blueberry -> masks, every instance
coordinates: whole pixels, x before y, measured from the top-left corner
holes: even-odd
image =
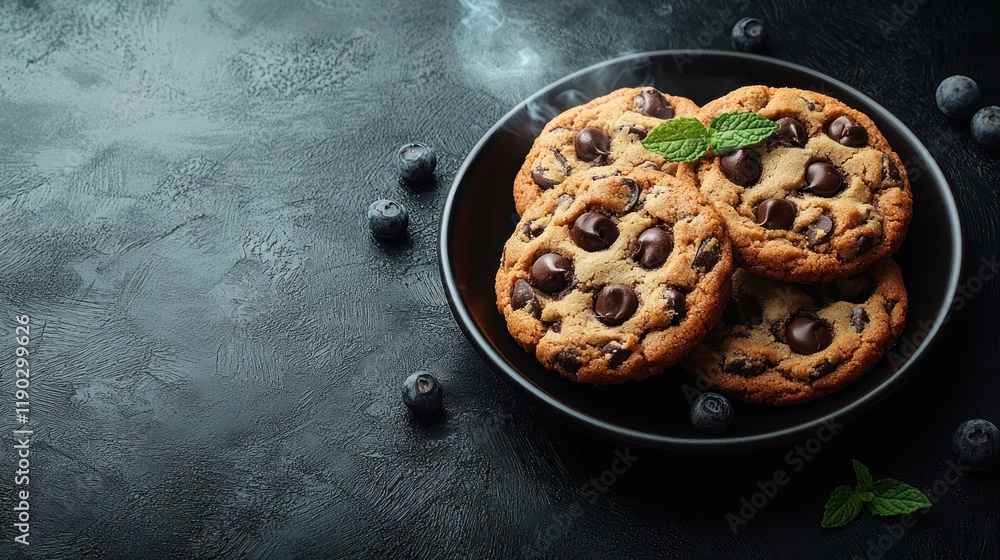
[[[722,395],[712,392],[706,392],[698,397],[693,403],[690,416],[695,427],[705,433],[718,434],[727,431],[733,423],[733,412],[729,401]]]
[[[947,116],[955,119],[967,117],[973,114],[979,105],[980,99],[980,93],[977,83],[969,77],[958,75],[947,78],[940,83],[936,90],[936,102],[939,109]]]
[[[430,147],[420,143],[411,143],[401,147],[397,155],[397,167],[402,178],[408,181],[419,182],[431,178],[435,170],[437,161],[435,153]]]
[[[992,423],[983,419],[974,419],[962,423],[955,432],[953,436],[953,449],[962,461],[968,463],[973,469],[984,470],[994,467],[1000,460],[1000,430]]]
[[[971,126],[972,134],[976,141],[985,146],[991,148],[995,148],[1000,147],[1000,107],[996,106],[989,106],[981,109],[972,117]]]
[[[374,235],[381,238],[388,239],[396,238],[405,234],[409,221],[409,212],[403,205],[393,201],[384,199],[373,202],[369,207],[367,215],[369,227]]]
[[[731,41],[733,48],[741,51],[750,52],[758,52],[764,48],[767,38],[767,34],[762,20],[748,17],[740,20],[735,24],[732,30]]]
[[[419,371],[412,374],[404,381],[402,394],[404,403],[414,412],[418,414],[429,414],[438,410],[442,406],[443,394],[441,386],[433,374],[425,371]]]

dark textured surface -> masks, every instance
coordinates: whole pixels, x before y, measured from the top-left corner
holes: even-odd
[[[934,87],[945,76],[962,72],[978,79],[986,104],[1000,104],[1000,10],[986,2],[743,3],[647,2],[622,5],[489,1],[394,3],[307,1],[0,2],[0,202],[3,206],[0,288],[5,326],[0,430],[13,431],[14,315],[31,314],[31,547],[12,544],[14,442],[0,452],[2,556],[45,558],[434,556],[735,557],[863,557],[894,521],[866,514],[839,531],[819,528],[822,506],[832,487],[852,481],[850,458],[865,461],[876,477],[892,476],[925,488],[945,477],[953,428],[970,416],[999,420],[1000,279],[969,284],[978,291],[955,315],[935,354],[905,388],[840,432],[734,535],[725,521],[778,469],[793,470],[785,458],[794,445],[748,455],[705,458],[629,450],[638,460],[601,493],[588,482],[614,466],[616,447],[561,428],[525,405],[481,363],[453,323],[439,280],[435,254],[438,217],[447,186],[467,152],[496,119],[534,90],[579,68],[628,52],[670,48],[728,48],[728,28],[743,15],[759,15],[771,26],[771,55],[814,68],[857,87],[894,112],[926,142],[951,180],[967,225],[967,278],[998,251],[998,158],[974,146],[965,123],[952,124],[933,106]],[[1000,554],[1000,478],[995,471],[963,475],[915,526],[883,540],[888,557],[991,558]],[[368,237],[362,217],[369,202],[389,195],[411,207],[411,238],[401,246],[382,246]],[[417,368],[437,371],[445,387],[445,413],[432,421],[416,421],[400,403],[401,380]],[[434,145],[440,158],[437,187],[416,190],[397,183],[391,158],[398,146],[413,139]]]

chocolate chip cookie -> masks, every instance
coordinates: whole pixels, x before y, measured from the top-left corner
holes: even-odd
[[[732,111],[752,111],[775,121],[780,127],[762,144],[704,158],[695,165],[701,190],[727,221],[737,263],[764,277],[791,282],[825,282],[857,273],[895,252],[903,241],[911,216],[912,198],[907,175],[900,159],[867,116],[830,97],[806,90],[752,86],[741,88],[705,105],[698,117],[707,125],[713,116]]]
[[[677,361],[701,339],[718,319],[728,297],[733,258],[722,219],[692,183],[654,170],[613,166],[583,170],[547,191],[527,209],[505,246],[496,280],[497,305],[515,339],[545,366],[574,381],[608,384],[649,377]]]
[[[806,402],[839,390],[865,373],[893,346],[903,329],[908,302],[899,267],[890,259],[885,259],[861,274],[822,284],[809,285],[778,282],[760,277],[738,268],[733,276],[732,295],[720,322],[683,362],[686,370],[703,377],[719,390],[749,402],[783,405]]]
[[[515,180],[513,189],[516,209],[519,215],[544,192],[560,184],[575,172],[594,167],[612,164],[642,166],[676,175],[678,166],[645,149],[640,142],[650,130],[666,119],[677,117],[695,117],[699,107],[686,98],[666,95],[651,87],[620,89],[583,105],[566,110],[547,124],[535,142]]]

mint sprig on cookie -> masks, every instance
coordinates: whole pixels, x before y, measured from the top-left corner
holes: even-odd
[[[853,488],[847,485],[840,486],[833,491],[825,507],[821,525],[825,528],[840,527],[850,522],[860,513],[863,503],[867,503],[869,511],[874,514],[884,516],[910,513],[932,505],[928,498],[918,489],[905,483],[889,478],[873,481],[868,469],[857,460],[852,460],[858,483]]]
[[[685,117],[674,118],[666,120],[649,132],[641,142],[644,147],[670,161],[679,162],[693,162],[702,157],[711,149],[713,153],[718,154],[762,142],[779,128],[778,124],[754,112],[727,112],[711,119],[708,129],[698,119]]]

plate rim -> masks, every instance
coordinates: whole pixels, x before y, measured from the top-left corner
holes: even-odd
[[[485,132],[463,161],[450,185],[442,211],[438,236],[439,269],[450,309],[460,329],[489,368],[521,396],[535,404],[543,404],[545,412],[552,413],[556,419],[600,436],[655,448],[678,451],[732,451],[768,447],[793,440],[815,431],[828,422],[844,422],[869,409],[898,389],[936,342],[939,333],[947,321],[958,287],[965,258],[963,243],[964,226],[951,185],[927,148],[916,134],[894,114],[866,94],[854,87],[813,69],[786,61],[753,54],[701,49],[670,49],[635,53],[615,58],[580,69],[543,87],[517,104]],[[757,435],[684,438],[658,435],[617,425],[578,411],[537,387],[495,350],[479,329],[461,301],[461,292],[450,272],[451,264],[448,247],[456,202],[459,198],[459,185],[473,163],[509,120],[532,102],[582,76],[605,67],[643,58],[651,60],[673,56],[699,57],[710,56],[741,59],[781,67],[808,75],[842,89],[874,108],[879,117],[898,131],[915,148],[916,153],[927,165],[923,170],[936,183],[943,185],[944,210],[950,216],[949,225],[952,235],[952,259],[945,299],[925,337],[902,366],[872,391],[838,409],[806,422],[779,430]]]

